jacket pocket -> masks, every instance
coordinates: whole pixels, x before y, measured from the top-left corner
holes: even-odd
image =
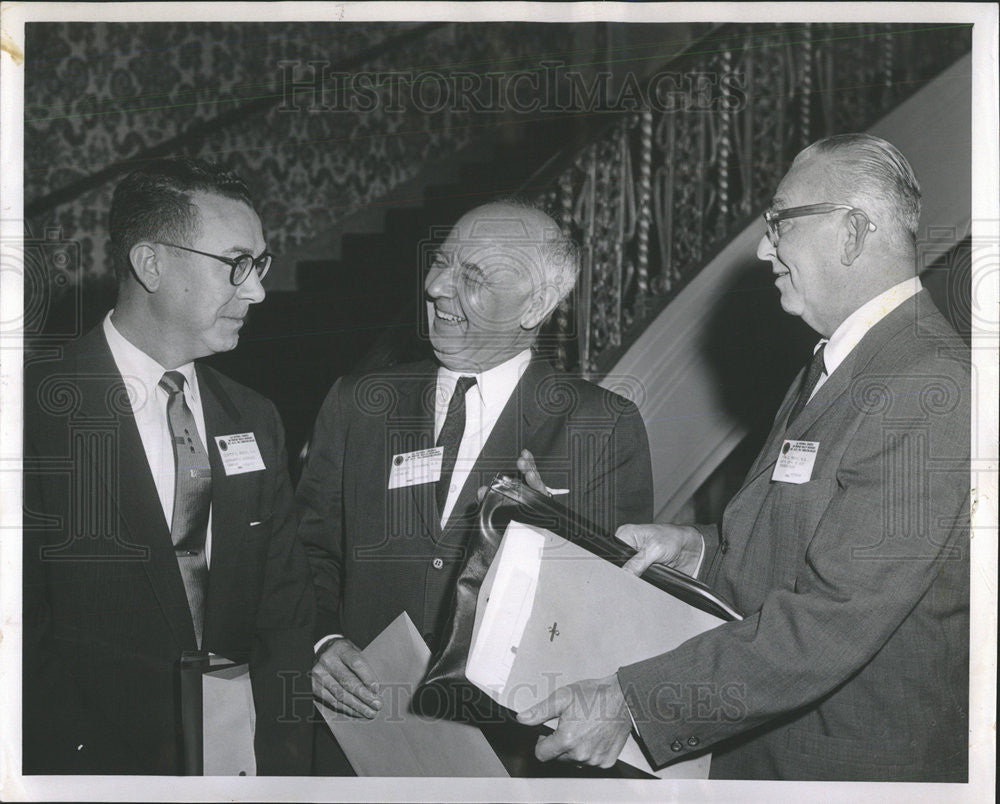
[[[799,728],[789,728],[784,750],[789,754],[802,758],[806,764],[815,764],[842,773],[848,768],[893,768],[902,774],[920,760],[915,746],[905,739],[879,740],[825,735]]]

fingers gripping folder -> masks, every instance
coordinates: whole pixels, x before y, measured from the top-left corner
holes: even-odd
[[[663,653],[707,629],[741,617],[734,608],[697,580],[663,565],[653,565],[639,579],[619,569],[635,552],[563,505],[515,480],[497,475],[481,503],[478,526],[456,585],[454,604],[445,642],[433,659],[413,705],[432,715],[474,719],[524,710],[573,680],[608,676],[623,665]]]

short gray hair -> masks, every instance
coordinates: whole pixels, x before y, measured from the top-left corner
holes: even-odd
[[[905,234],[902,245],[914,245],[917,236],[921,204],[921,194],[918,182],[909,163],[896,147],[884,139],[865,133],[845,133],[822,139],[805,148],[798,156],[807,157],[817,154],[828,154],[837,159],[841,170],[830,175],[828,180],[832,188],[841,193],[844,197],[828,199],[835,202],[849,200],[871,214],[874,222],[887,233]]]
[[[529,201],[517,196],[503,196],[495,199],[489,203],[502,204],[516,209],[529,210],[543,214],[552,220],[552,226],[546,227],[543,241],[539,246],[540,257],[547,276],[558,288],[560,302],[569,296],[575,286],[580,270],[581,262],[581,250],[575,240],[561,229],[543,205]]]

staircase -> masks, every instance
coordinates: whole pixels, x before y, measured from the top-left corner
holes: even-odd
[[[268,302],[253,308],[236,351],[211,357],[212,364],[274,400],[285,421],[291,455],[305,443],[322,400],[337,376],[407,361],[424,353],[422,283],[427,245],[444,236],[460,214],[499,195],[514,194],[543,205],[583,247],[583,268],[576,291],[555,315],[546,339],[559,363],[636,399],[648,425],[653,453],[658,518],[667,519],[716,505],[741,458],[807,351],[812,336],[801,323],[779,313],[770,282],[761,280],[752,249],[760,235],[760,213],[795,153],[814,139],[842,131],[872,129],[896,143],[914,162],[928,198],[948,213],[924,218],[930,248],[944,254],[964,235],[969,197],[960,180],[970,169],[938,158],[941,153],[962,152],[967,126],[969,26],[853,23],[718,25],[682,42],[682,53],[660,67],[678,76],[709,76],[711,86],[731,88],[703,109],[694,90],[682,94],[677,108],[643,107],[599,114],[583,109],[560,115],[484,116],[467,147],[421,160],[419,174],[284,255],[268,278]],[[213,121],[177,138],[170,152],[196,152],[219,133]],[[83,293],[84,325],[111,300],[107,282]],[[67,194],[58,188],[35,204],[41,219],[57,211]],[[461,46],[464,28],[432,26],[425,35],[446,38],[449,47]],[[598,32],[607,49],[586,52],[616,64],[611,39]],[[420,49],[422,33],[406,32],[408,47]],[[103,173],[77,183],[91,193]],[[338,199],[318,197],[309,204],[335,204]],[[234,126],[253,133],[240,119]]]
[[[317,411],[331,385],[341,375],[409,361],[430,354],[425,338],[419,337],[424,314],[423,276],[431,243],[442,241],[453,223],[469,209],[497,197],[516,193],[551,157],[553,142],[566,142],[572,122],[562,118],[503,127],[504,137],[478,142],[435,173],[435,180],[421,191],[405,185],[360,224],[378,231],[348,231],[338,240],[339,254],[322,258],[322,250],[335,251],[325,237],[301,250],[306,256],[295,264],[296,290],[269,290],[266,302],[254,308],[242,334],[239,349],[210,358],[213,365],[234,376],[252,378],[252,384],[276,402],[286,422],[288,442],[293,453],[307,438]],[[289,270],[288,258],[280,269]]]

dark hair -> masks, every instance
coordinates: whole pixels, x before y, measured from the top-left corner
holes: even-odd
[[[126,176],[115,188],[109,214],[109,227],[114,268],[119,284],[131,275],[130,251],[135,244],[145,240],[186,241],[198,231],[197,209],[192,203],[191,194],[197,192],[211,193],[253,205],[248,187],[238,175],[214,163],[188,157],[172,157],[152,161]]]

